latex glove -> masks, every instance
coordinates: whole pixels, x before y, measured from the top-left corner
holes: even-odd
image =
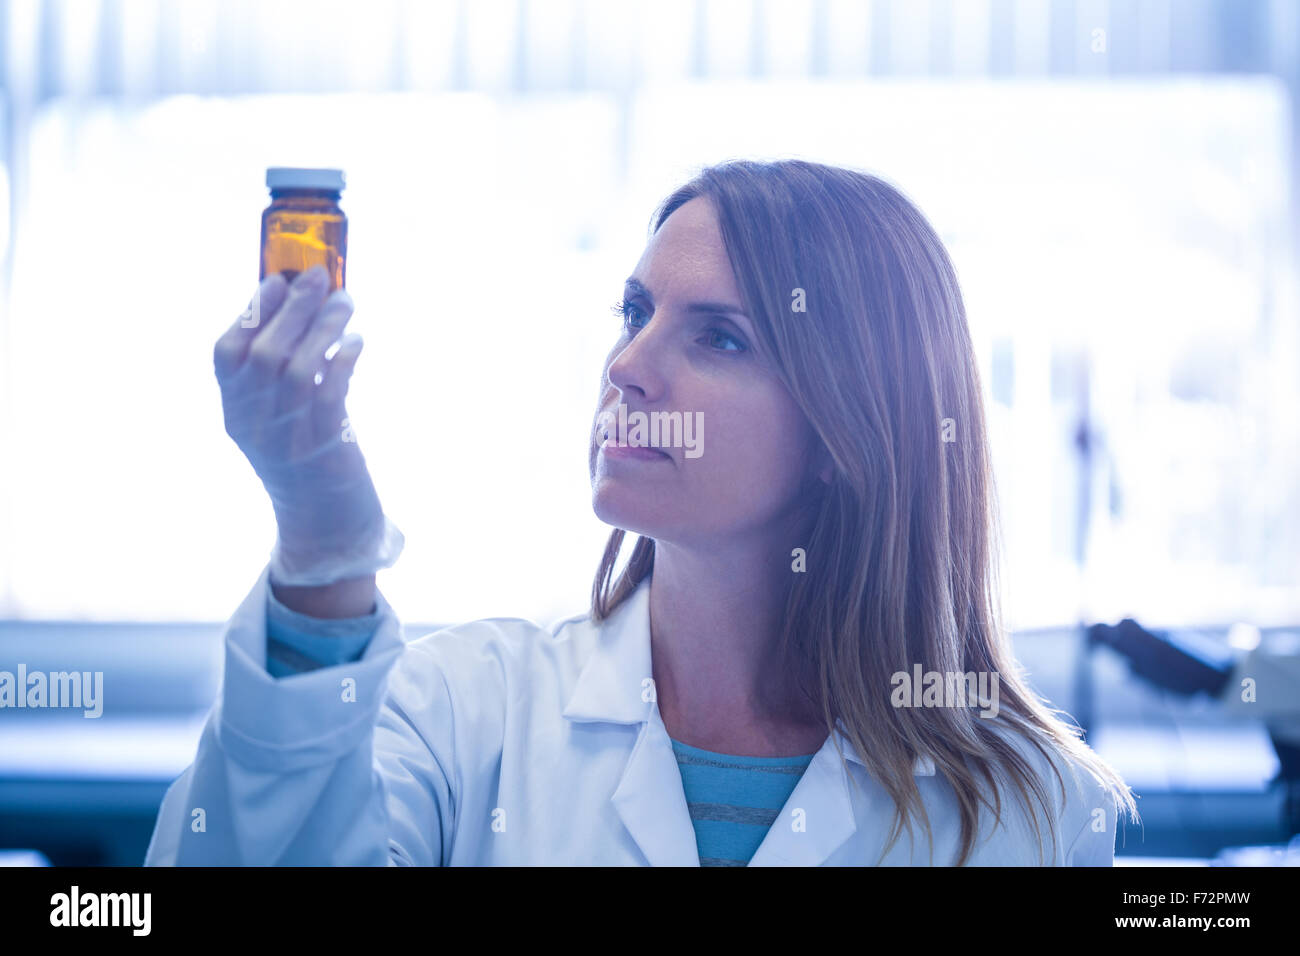
[[[340,336],[354,309],[350,296],[342,288],[328,295],[328,275],[323,265],[301,272],[290,286],[278,272],[262,281],[248,308],[219,339],[214,350],[214,365],[222,396],[226,431],[250,461],[271,499],[277,522],[277,538],[270,560],[272,580],[283,585],[312,586],[363,576],[394,564],[404,545],[404,537],[383,511],[345,409],[349,381],[363,344],[359,335]],[[324,353],[338,340],[338,351],[328,361]]]

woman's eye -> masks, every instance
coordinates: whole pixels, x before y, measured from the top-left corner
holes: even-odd
[[[709,343],[711,347],[717,347],[718,342],[729,342],[736,347],[732,348],[723,347],[719,350],[727,351],[742,352],[748,349],[742,341],[728,333],[717,329],[710,329],[707,333],[709,337]]]
[[[717,328],[706,329],[704,341],[712,349],[737,353],[748,352],[748,347],[743,340],[732,334]],[[629,301],[620,298],[611,308],[611,312],[622,320],[625,330],[641,329],[650,318],[645,312]]]
[[[636,323],[634,317],[638,315],[645,316],[645,313],[629,302],[625,300],[618,300],[611,308],[612,313],[623,320],[624,326],[628,328],[639,328],[642,326]]]

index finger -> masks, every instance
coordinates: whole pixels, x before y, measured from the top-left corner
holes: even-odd
[[[261,281],[248,306],[218,340],[214,353],[214,359],[219,374],[235,369],[243,362],[250,344],[259,330],[263,328],[284,302],[287,294],[288,284],[283,275],[276,271]]]

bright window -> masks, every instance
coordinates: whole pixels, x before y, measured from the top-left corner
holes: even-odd
[[[652,207],[699,164],[725,158],[797,156],[872,170],[900,186],[933,221],[956,261],[983,368],[1006,538],[1006,607],[1018,627],[1141,614],[1169,623],[1300,617],[1300,405],[1293,283],[1287,265],[1286,102],[1277,85],[1259,80],[1088,84],[982,83],[727,84],[648,87],[627,100],[604,94],[503,97],[467,93],[172,98],[135,108],[47,103],[32,129],[29,198],[15,238],[15,277],[9,309],[14,433],[6,437],[11,535],[3,547],[14,616],[224,620],[251,586],[273,543],[273,517],[257,479],[224,432],[210,349],[253,292],[265,165],[336,165],[347,169],[353,328],[367,338],[348,405],[386,507],[408,537],[407,552],[379,582],[405,621],[447,621],[508,614],[546,620],[583,610],[607,529],[591,513],[585,449],[603,358],[617,333],[608,309],[641,252]],[[1085,487],[1071,441],[1085,384],[1097,452]],[[1090,498],[1087,570],[1076,569],[1081,488]]]

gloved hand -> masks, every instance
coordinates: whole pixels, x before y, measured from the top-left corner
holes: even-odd
[[[322,265],[300,272],[291,286],[278,272],[262,281],[248,308],[219,339],[214,350],[214,365],[222,396],[226,431],[247,457],[271,498],[279,530],[270,563],[271,578],[278,584],[297,586],[323,585],[368,574],[394,564],[404,545],[404,536],[384,514],[343,403],[363,340],[353,333],[338,339],[352,314],[353,302],[342,288],[327,296],[328,274]],[[324,354],[337,339],[340,347],[329,361]]]

